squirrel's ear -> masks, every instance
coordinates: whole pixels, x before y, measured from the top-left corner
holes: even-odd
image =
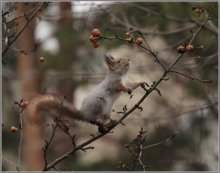
[[[106,64],[111,65],[113,65],[113,61],[116,60],[110,55],[105,55],[105,60]]]
[[[109,70],[113,71],[113,67],[115,63],[115,59],[110,55],[105,55],[105,62],[109,69]]]

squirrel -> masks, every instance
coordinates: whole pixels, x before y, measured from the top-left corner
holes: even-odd
[[[73,120],[77,120],[93,124],[98,126],[99,133],[104,133],[107,129],[104,127],[109,127],[108,125],[116,122],[110,119],[112,107],[113,105],[123,91],[124,92],[130,94],[135,89],[139,86],[147,84],[146,82],[138,82],[132,81],[127,78],[127,73],[129,69],[130,65],[130,60],[127,58],[115,58],[110,55],[105,55],[105,64],[107,65],[108,71],[107,75],[101,83],[88,93],[88,94],[84,99],[81,106],[80,110],[77,110],[72,104],[65,101],[61,103],[60,97],[53,95],[49,94],[43,95],[39,95],[32,99],[27,109],[29,111],[28,114],[31,115],[42,113],[48,113],[54,117],[52,118],[58,118],[60,109],[62,116],[67,117]]]

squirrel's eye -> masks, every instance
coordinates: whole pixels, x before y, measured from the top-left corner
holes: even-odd
[[[119,61],[116,63],[120,63],[120,59]]]

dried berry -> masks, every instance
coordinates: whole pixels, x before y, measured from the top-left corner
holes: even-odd
[[[188,52],[192,52],[194,50],[194,46],[192,44],[188,44],[186,47],[186,51]]]
[[[99,37],[101,33],[99,29],[93,29],[92,31],[92,35],[95,37]]]
[[[184,53],[186,51],[184,46],[179,46],[178,45],[177,50],[179,53]]]
[[[18,129],[14,126],[11,126],[11,132],[15,133],[15,131],[16,133]]]
[[[130,38],[130,32],[126,32],[126,34],[125,32],[126,38]]]
[[[140,38],[135,39],[137,40],[135,41],[136,45],[140,46],[142,44],[143,40],[143,39],[139,37]]]

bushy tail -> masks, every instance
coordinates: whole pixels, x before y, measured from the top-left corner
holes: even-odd
[[[81,112],[75,108],[72,104],[67,102],[64,98],[60,98],[57,96],[48,94],[46,95],[39,95],[35,97],[30,101],[28,106],[25,111],[27,112],[28,117],[37,116],[40,114],[44,115],[45,114],[49,114],[53,119],[58,118],[64,119],[67,118],[70,120],[73,120],[86,121],[83,116]]]

